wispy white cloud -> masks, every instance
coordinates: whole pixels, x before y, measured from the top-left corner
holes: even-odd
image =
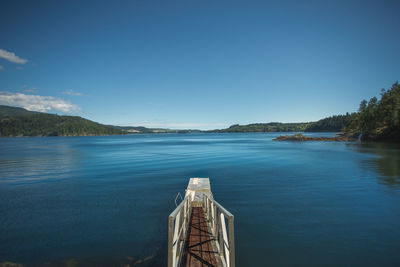
[[[4,69],[3,66],[0,65],[0,71],[2,71]]]
[[[62,94],[66,95],[77,96],[83,96],[83,94],[72,90],[70,90],[62,92]]]
[[[19,64],[25,64],[28,60],[21,58],[15,55],[15,53],[11,52],[1,49],[0,50],[0,58],[3,58],[11,62]]]
[[[19,93],[4,92],[0,92],[0,104],[5,105],[22,107],[28,110],[33,111],[45,112],[54,111],[60,111],[66,113],[75,113],[80,111],[80,108],[76,105],[68,101],[50,96],[31,95],[27,94]]]

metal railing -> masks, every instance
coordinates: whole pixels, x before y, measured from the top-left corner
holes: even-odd
[[[186,237],[191,213],[191,204],[190,197],[187,196],[176,208],[169,216],[168,233],[168,267],[175,267],[179,264],[182,257]]]
[[[217,250],[224,266],[229,267],[235,267],[235,256],[234,233],[234,216],[217,202],[204,194],[202,206],[203,206],[204,213],[213,236],[216,241]],[[168,235],[168,267],[175,267],[179,266],[184,252],[184,248],[189,225],[192,207],[190,195],[185,197],[185,198],[169,216]],[[226,219],[228,222],[228,229],[226,226]]]
[[[217,202],[204,194],[203,197],[203,208],[205,215],[207,219],[213,235],[216,241],[218,250],[224,265],[228,267],[235,267],[235,255],[234,232],[234,216]],[[228,230],[226,227],[226,220],[228,220]]]

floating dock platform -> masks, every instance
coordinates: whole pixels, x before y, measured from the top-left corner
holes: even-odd
[[[168,249],[168,267],[187,266],[204,266],[227,267],[235,267],[234,227],[234,216],[213,199],[209,178],[190,178],[188,186],[183,200],[169,216]]]

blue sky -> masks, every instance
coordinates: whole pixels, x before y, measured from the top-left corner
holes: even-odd
[[[141,125],[153,127],[210,129],[227,127],[232,124],[279,121],[284,122],[314,121],[330,115],[356,111],[361,100],[378,95],[381,88],[389,88],[400,76],[400,30],[399,1],[231,1],[206,0],[164,1],[138,0],[134,1],[33,1],[1,1],[0,68],[0,104],[16,105],[35,110],[64,114],[75,114],[101,123],[120,125]]]

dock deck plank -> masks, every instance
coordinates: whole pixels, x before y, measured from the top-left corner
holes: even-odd
[[[187,241],[185,247],[184,254],[185,254],[182,262],[183,266],[192,267],[200,267],[207,266],[211,267],[213,266],[217,267],[222,266],[221,260],[219,256],[214,238],[209,228],[205,217],[204,212],[202,207],[193,207],[191,215],[189,228]]]

